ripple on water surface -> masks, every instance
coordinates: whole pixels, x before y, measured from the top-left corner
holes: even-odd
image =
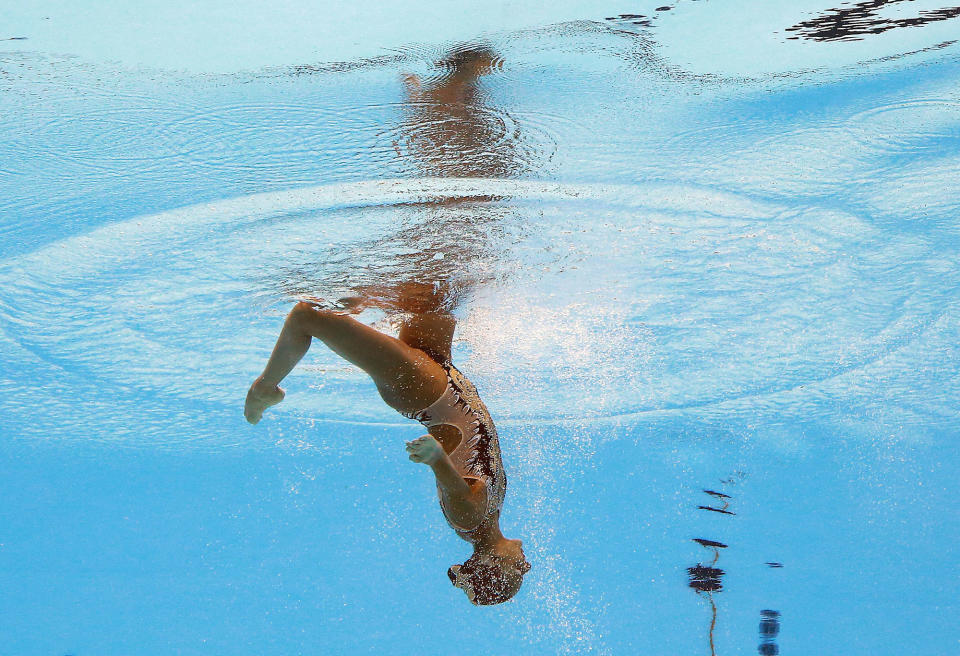
[[[895,154],[921,153],[927,151],[957,150],[960,146],[960,102],[946,99],[923,99],[913,101],[888,104],[859,113],[848,120],[848,128],[863,147]]]
[[[895,379],[884,363],[894,354],[924,340],[925,331],[945,318],[957,280],[957,265],[917,237],[891,236],[851,215],[818,208],[792,209],[695,187],[568,185],[482,179],[426,180],[345,184],[244,197],[130,220],[59,242],[2,264],[2,330],[41,360],[81,376],[109,382],[110,389],[134,389],[234,406],[268,354],[285,311],[297,296],[340,297],[359,287],[422,277],[425,270],[471,290],[464,298],[455,357],[483,389],[499,421],[695,412],[721,415],[823,412],[822,399],[869,392],[870,381]],[[360,373],[321,348],[287,381],[292,392],[277,413],[294,409],[312,417],[395,422]],[[364,319],[387,328],[386,319],[370,310]]]
[[[163,126],[162,132],[170,148],[189,164],[205,168],[266,174],[281,173],[288,177],[331,169],[340,173],[362,162],[367,166],[408,169],[431,175],[487,176],[510,176],[540,168],[556,152],[556,125],[563,125],[561,118],[529,112],[517,113],[476,104],[447,104],[417,102],[376,104],[330,108],[310,104],[246,103],[207,108],[182,116]]]

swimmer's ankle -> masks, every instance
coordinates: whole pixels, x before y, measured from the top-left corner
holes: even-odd
[[[269,383],[265,381],[261,374],[253,383],[250,388],[250,390],[255,396],[262,397],[267,397],[272,396],[281,391],[278,385]]]

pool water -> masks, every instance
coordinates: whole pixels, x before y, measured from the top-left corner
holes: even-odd
[[[209,6],[181,28],[166,20],[139,43],[136,29],[178,9],[146,3],[139,14],[99,4],[86,13],[51,1],[17,11],[0,49],[0,653],[9,655],[385,653],[595,654],[960,653],[949,570],[960,534],[953,516],[960,388],[960,229],[959,9],[928,2],[860,2],[831,9],[805,0],[786,9],[758,1],[579,4],[520,10],[505,2],[462,12],[388,2],[376,14],[320,16],[293,2],[274,13],[242,3],[224,25]],[[385,407],[363,374],[317,344],[285,383],[287,398],[254,427],[242,419],[243,394],[261,369],[290,305],[299,299],[340,297],[413,279],[442,280],[459,290],[454,360],[477,385],[498,426],[509,483],[502,524],[506,536],[522,538],[533,569],[514,601],[476,609],[447,581],[446,568],[467,558],[470,548],[445,527],[428,471],[407,461],[403,443],[424,431]],[[485,53],[481,71],[466,74],[455,53]],[[371,308],[359,318],[389,333],[392,317]]]

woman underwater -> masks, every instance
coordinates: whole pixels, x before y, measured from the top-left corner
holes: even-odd
[[[350,299],[343,310],[326,309],[307,302],[298,302],[288,315],[266,367],[252,385],[246,397],[245,416],[252,423],[258,423],[265,408],[280,402],[285,395],[278,385],[307,352],[314,337],[323,341],[329,348],[370,375],[385,403],[400,413],[423,424],[430,432],[406,445],[410,460],[430,466],[435,476],[441,509],[451,528],[475,550],[465,563],[448,568],[448,578],[476,605],[490,605],[507,601],[517,593],[530,566],[526,561],[520,540],[504,538],[498,522],[506,488],[506,479],[501,460],[497,433],[489,414],[472,383],[451,364],[451,348],[456,320],[442,306],[441,293],[432,285],[419,284],[405,285],[391,308],[406,313],[396,339],[347,316],[371,305],[385,306],[372,298]]]

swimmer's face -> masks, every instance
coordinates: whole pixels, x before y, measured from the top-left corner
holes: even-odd
[[[472,604],[476,604],[476,593],[471,578],[472,570],[464,569],[465,565],[454,565],[448,569],[447,575],[453,585],[463,591]]]

